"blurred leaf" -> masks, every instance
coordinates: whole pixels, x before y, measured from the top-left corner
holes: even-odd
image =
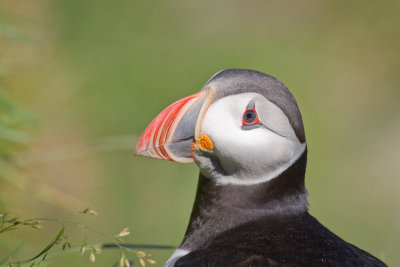
[[[130,235],[130,232],[128,227],[126,228],[125,228],[117,235],[118,237],[122,237]]]
[[[0,125],[0,139],[4,139],[2,140],[7,141],[13,142],[19,144],[27,144],[30,139],[29,135],[28,134],[21,131],[10,129],[7,128],[2,125]]]
[[[151,264],[156,264],[156,261],[152,259],[147,259],[147,263],[148,262]]]
[[[90,252],[90,257],[89,258],[90,262],[94,263],[96,259],[95,255],[93,251]]]
[[[34,115],[29,111],[19,106],[6,97],[4,93],[0,92],[0,155],[7,155],[23,147],[29,143],[31,139],[30,134],[28,133],[35,120],[34,119]]]
[[[16,26],[2,23],[0,21],[0,35],[5,35],[7,38],[12,39],[23,42],[28,42],[32,44],[38,44],[36,40],[28,35],[20,31]]]
[[[2,265],[5,264],[8,260],[9,259],[18,251],[24,246],[24,242],[20,242],[22,243],[19,243],[17,247],[2,259],[0,261],[0,266],[4,266]]]
[[[87,245],[86,241],[84,241],[81,243],[81,247],[80,250],[82,256],[85,252],[86,250],[86,245]]]
[[[0,91],[0,122],[7,125],[16,126],[22,124],[32,123],[34,121],[34,117],[33,113],[32,113],[26,109],[23,108],[16,104],[7,97],[6,97],[5,93]]]
[[[5,232],[13,230],[18,229],[17,227],[10,227],[12,228],[7,228],[0,230],[0,234]]]

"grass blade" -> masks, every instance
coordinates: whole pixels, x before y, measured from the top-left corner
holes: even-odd
[[[55,238],[51,241],[49,245],[47,245],[44,249],[31,259],[20,262],[21,264],[30,262],[38,258],[44,254],[52,248],[57,242],[61,237],[65,229],[65,227],[63,227],[59,232]]]

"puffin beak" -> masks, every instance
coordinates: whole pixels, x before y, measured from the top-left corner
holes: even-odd
[[[201,136],[201,124],[205,114],[213,98],[213,91],[209,86],[200,92],[177,101],[166,108],[159,114],[155,117],[142,134],[137,144],[134,155],[145,156],[184,163],[193,162],[192,151],[192,143],[203,142],[205,136]]]

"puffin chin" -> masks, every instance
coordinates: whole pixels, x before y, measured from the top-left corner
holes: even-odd
[[[213,145],[211,139],[207,136],[201,134],[201,127],[205,114],[213,100],[214,93],[211,87],[206,87],[198,93],[188,96],[177,101],[167,107],[154,118],[144,131],[138,141],[135,151],[135,156],[143,156],[183,163],[190,163],[194,161],[194,145],[204,149],[212,149]]]

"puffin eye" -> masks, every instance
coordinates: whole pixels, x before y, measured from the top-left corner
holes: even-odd
[[[243,115],[242,122],[242,128],[245,129],[251,129],[255,127],[247,127],[249,126],[253,126],[259,124],[259,120],[257,112],[256,112],[254,100],[251,100],[246,109]]]
[[[246,124],[250,124],[254,122],[257,118],[257,115],[255,111],[253,110],[247,110],[244,115],[243,118],[244,123]]]

